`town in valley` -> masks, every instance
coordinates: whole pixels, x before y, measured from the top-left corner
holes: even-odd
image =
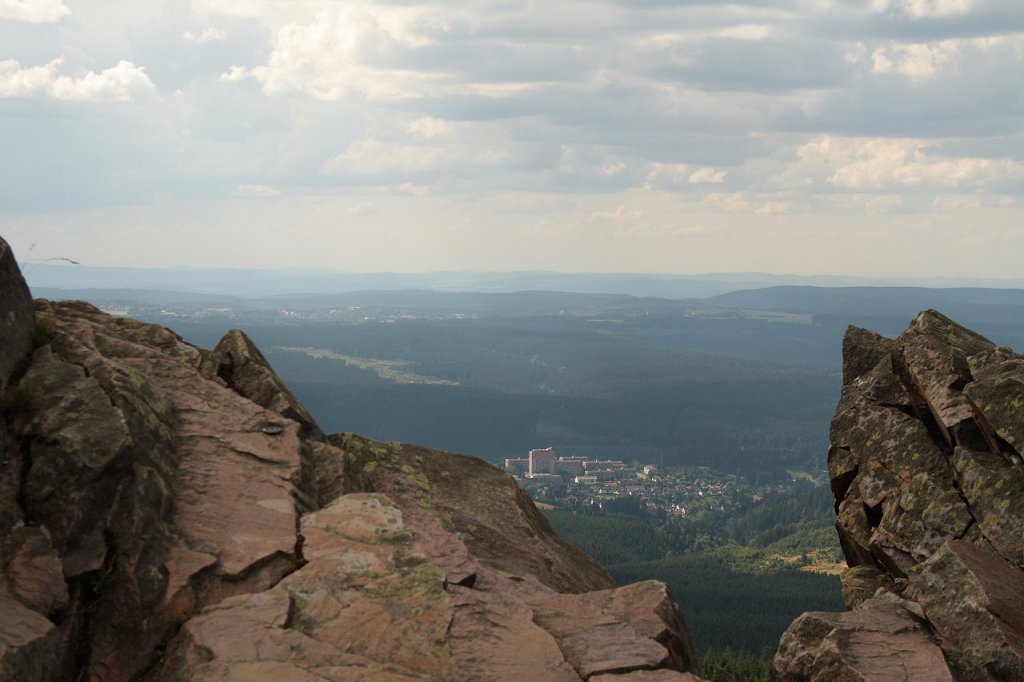
[[[814,483],[810,476],[797,471],[789,481],[762,485],[753,484],[737,474],[716,471],[707,466],[665,468],[660,465],[632,461],[592,459],[586,456],[558,456],[553,447],[530,450],[526,457],[504,458],[504,469],[540,504],[572,509],[609,510],[621,511],[632,509],[669,515],[680,519],[704,513],[726,512],[759,500],[768,492],[791,492],[812,487]]]

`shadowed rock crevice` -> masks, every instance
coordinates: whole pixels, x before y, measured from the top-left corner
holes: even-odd
[[[1024,358],[994,344],[934,311],[925,311],[896,340],[888,340],[864,330],[849,328],[844,341],[844,389],[832,423],[828,464],[837,513],[837,531],[849,568],[843,577],[843,597],[851,612],[844,614],[805,613],[782,637],[775,664],[783,680],[899,679],[1024,680],[1024,477],[1014,458],[1024,436]]]

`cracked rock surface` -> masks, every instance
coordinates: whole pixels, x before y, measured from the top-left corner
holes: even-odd
[[[511,478],[481,460],[402,444],[376,442],[350,434],[325,435],[243,332],[231,331],[213,352],[195,348],[163,327],[110,317],[85,303],[36,301],[34,316],[23,313],[27,292],[3,290],[0,313],[12,324],[2,328],[4,406],[0,445],[0,680],[536,680],[696,680],[697,663],[681,613],[663,584],[650,582],[617,588],[597,562],[562,541]],[[7,288],[25,285],[0,239],[0,284]]]
[[[784,634],[774,662],[783,680],[878,680],[891,679],[1024,680],[1024,413],[1024,359],[931,310],[920,313],[895,341],[851,326],[843,340],[844,389],[832,423],[828,466],[837,514],[836,527],[849,568],[843,578],[844,602],[853,610],[847,614],[804,613]]]

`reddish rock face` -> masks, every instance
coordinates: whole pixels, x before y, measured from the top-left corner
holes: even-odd
[[[882,649],[861,650],[868,632],[884,635],[878,595],[885,595],[884,618],[892,620],[895,606],[918,616],[923,627],[889,633],[901,652],[915,661],[932,661],[940,648],[956,680],[1024,680],[1024,469],[1020,455],[1024,440],[1024,358],[994,344],[934,311],[922,312],[899,338],[892,340],[852,327],[844,339],[844,390],[832,424],[828,466],[838,514],[837,528],[849,568],[844,578],[844,596],[851,614],[805,614],[783,635],[775,665],[785,679],[888,679],[898,662]],[[941,679],[927,665],[919,670],[902,661],[908,679]]]
[[[348,434],[326,437],[244,334],[231,331],[213,352],[194,348],[165,328],[111,317],[86,304],[37,302],[35,315],[44,329],[32,356],[12,372],[10,385],[31,395],[0,431],[5,454],[0,478],[0,679],[35,680],[405,680],[410,679],[499,680],[686,679],[697,664],[680,612],[664,586],[654,582],[616,589],[605,571],[590,558],[562,542],[513,480],[481,460],[404,445],[379,443]]]
[[[845,613],[808,612],[799,617],[789,628],[783,638],[776,657],[776,667],[783,681],[813,680],[843,682],[882,681],[896,679],[941,682],[954,679],[943,657],[942,651],[932,638],[924,619],[905,601],[884,591],[880,596],[865,601],[855,610]]]

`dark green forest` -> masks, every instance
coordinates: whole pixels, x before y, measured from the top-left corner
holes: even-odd
[[[814,558],[836,561],[841,556],[835,531],[831,492],[826,485],[798,492],[771,494],[730,511],[686,519],[670,518],[635,507],[633,513],[607,513],[600,511],[553,509],[544,512],[559,535],[596,558],[621,585],[650,578],[666,582],[681,605],[696,647],[719,673],[705,676],[714,680],[749,679],[732,674],[749,674],[751,679],[771,679],[770,656],[783,632],[797,615],[808,610],[843,610],[838,577],[799,569]]]
[[[605,510],[573,509],[548,509],[544,512],[558,534],[586,552],[604,565],[643,562],[728,546],[768,549],[781,554],[799,554],[831,549],[832,556],[838,558],[839,547],[833,526],[835,519],[829,486],[818,486],[812,489],[793,493],[773,493],[756,502],[747,501],[737,508],[726,512],[705,513],[684,518],[672,517],[658,511],[644,510],[636,504],[605,504]],[[623,503],[636,502],[631,497]]]
[[[355,431],[377,439],[415,442],[446,450],[475,454],[496,462],[536,447],[553,446],[560,452],[603,458],[662,462],[673,465],[700,465],[781,479],[790,468],[821,472],[827,441],[827,422],[838,395],[838,368],[823,359],[794,360],[802,346],[817,347],[807,338],[809,325],[736,320],[714,322],[733,325],[729,334],[680,316],[674,328],[664,319],[633,318],[613,324],[555,317],[246,326],[245,331],[257,342],[276,370],[327,431]],[[282,347],[310,347],[361,358],[407,361],[409,372],[458,384],[397,383],[339,360],[281,351]],[[765,358],[709,350],[716,336],[731,339],[720,346],[737,345],[746,331],[752,347],[771,332],[778,351]],[[225,330],[223,323],[186,323],[175,326],[188,340],[210,348]]]
[[[171,304],[173,293],[93,291],[143,319],[170,324],[188,340],[210,348],[228,328],[241,327],[256,341],[276,370],[328,431],[355,431],[378,439],[408,441],[495,460],[524,454],[529,448],[552,446],[562,453],[680,465],[703,465],[769,480],[785,478],[787,468],[823,475],[828,421],[839,396],[842,333],[852,323],[896,335],[921,308],[946,303],[957,316],[1000,344],[1022,339],[1019,292],[977,289],[775,287],[695,300],[530,291],[515,293],[371,291],[316,295],[294,295]],[[356,358],[403,362],[410,373],[458,385],[398,382],[340,360],[282,351],[286,347],[315,348]],[[154,299],[133,308],[132,297]]]
[[[791,569],[755,570],[748,557],[735,550],[722,549],[645,562],[612,565],[606,567],[620,585],[650,579],[661,580],[667,584],[682,607],[694,643],[699,651],[728,649],[752,654],[774,651],[783,632],[798,615],[809,610],[835,611],[844,609],[840,596],[840,585],[837,577]]]

